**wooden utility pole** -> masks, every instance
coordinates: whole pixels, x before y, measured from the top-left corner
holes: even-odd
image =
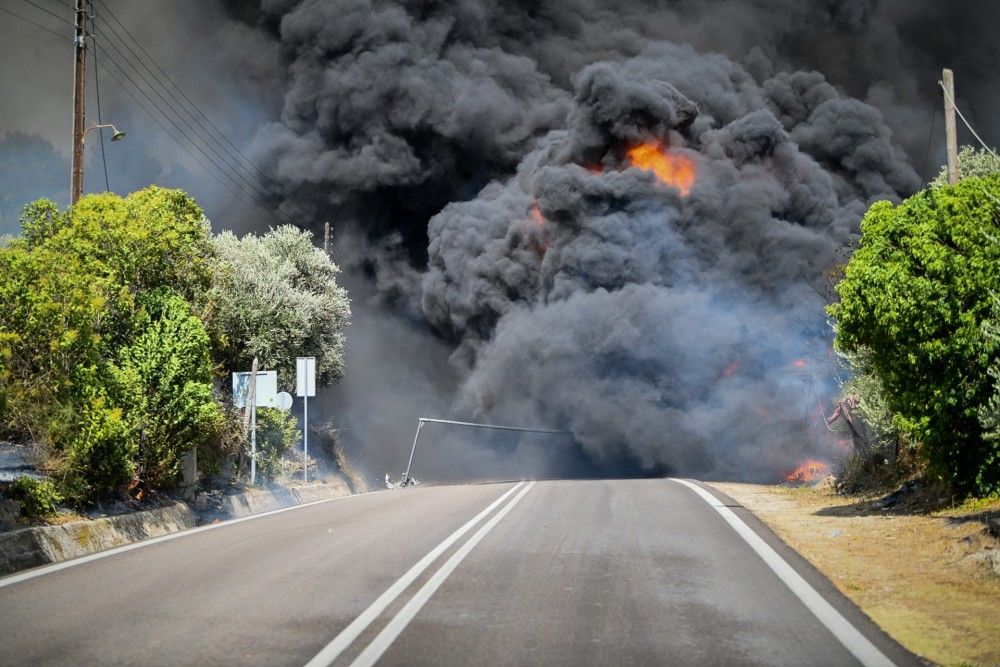
[[[71,204],[76,204],[82,195],[83,185],[83,171],[85,120],[85,73],[86,51],[86,0],[75,0],[75,29],[74,50],[75,54],[74,73],[73,106],[73,139],[72,162],[71,191]]]
[[[955,113],[955,100],[953,71],[946,68],[942,72],[942,84],[944,91],[944,107],[947,153],[947,167],[948,183],[953,185],[958,183],[960,176],[958,162],[958,154]]]

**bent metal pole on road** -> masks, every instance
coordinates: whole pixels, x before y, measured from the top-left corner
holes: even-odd
[[[572,435],[572,431],[564,430],[533,428],[488,424],[420,417],[418,423],[407,466],[402,482],[405,486],[410,480],[410,474],[413,458],[421,430],[425,423],[436,423],[457,426],[485,429],[560,435]]]

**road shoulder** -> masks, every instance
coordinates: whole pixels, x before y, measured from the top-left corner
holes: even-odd
[[[1000,607],[1000,579],[984,563],[981,554],[999,546],[997,540],[987,535],[981,522],[976,520],[983,512],[939,512],[920,515],[872,513],[866,504],[818,489],[714,482],[711,486],[726,495],[757,517],[831,581],[846,596],[886,632],[914,653],[941,664],[1000,664],[1000,635],[996,631],[996,609]]]

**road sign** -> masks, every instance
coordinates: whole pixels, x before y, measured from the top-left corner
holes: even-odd
[[[290,410],[292,406],[293,400],[292,396],[287,392],[279,392],[277,395],[277,408],[282,411],[286,412]]]
[[[256,407],[265,407],[278,408],[277,376],[276,371],[258,371],[255,390],[256,398]],[[251,374],[247,372],[233,373],[233,395],[234,405],[242,410],[245,406],[247,387]]]
[[[316,384],[315,357],[299,357],[296,361],[296,396],[301,397],[314,397],[316,394]]]

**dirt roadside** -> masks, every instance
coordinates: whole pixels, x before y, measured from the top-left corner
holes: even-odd
[[[1000,541],[986,533],[983,517],[1000,516],[1000,500],[971,503],[951,509],[923,513],[913,509],[884,507],[872,499],[837,496],[829,487],[794,487],[714,482],[710,484],[751,511],[823,573],[882,628],[912,652],[943,665],[1000,665],[1000,571]]]

